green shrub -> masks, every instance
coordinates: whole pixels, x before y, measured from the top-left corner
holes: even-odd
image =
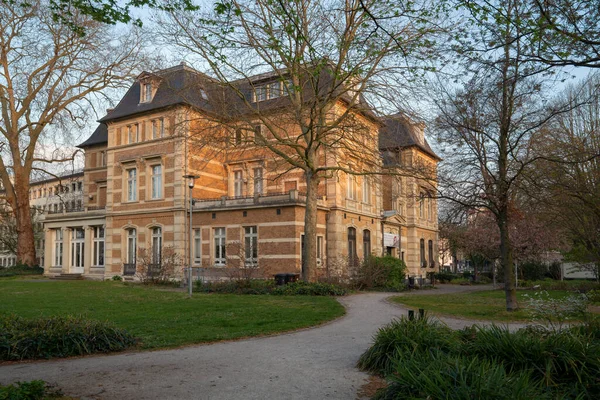
[[[254,280],[232,280],[217,282],[206,282],[196,281],[196,286],[195,290],[199,292],[210,293],[233,294],[269,294],[275,286],[273,280]]]
[[[0,277],[7,277],[25,275],[42,275],[44,272],[44,268],[37,266],[30,267],[25,265],[16,265],[16,266],[0,268]]]
[[[322,296],[342,296],[348,293],[347,289],[333,284],[323,283],[307,283],[302,281],[290,283],[282,286],[276,286],[273,280],[265,280],[252,279],[248,280],[233,280],[218,282],[196,282],[196,291],[207,293],[236,294],[250,294],[263,295],[267,294],[278,295],[299,295]]]
[[[479,327],[475,326],[458,331],[452,331],[443,325],[425,318],[421,320],[397,320],[380,329],[371,347],[361,356],[358,365],[361,369],[385,375],[390,385],[378,394],[378,399],[468,399],[472,398],[499,399],[551,399],[574,398],[587,399],[600,398],[600,381],[597,376],[600,369],[600,320],[596,319],[583,325],[560,331],[553,331],[537,327],[532,327],[511,333],[506,327]]]
[[[4,386],[0,384],[0,400],[39,400],[49,398],[50,396],[54,397],[58,393],[51,393],[45,382],[40,380],[33,380],[35,381],[23,382],[17,382],[14,384]]]
[[[456,274],[449,272],[439,272],[434,274],[435,279],[440,283],[447,283],[452,281],[461,277],[463,275]]]
[[[405,263],[400,259],[388,255],[384,257],[379,257],[371,256],[367,258],[359,268],[352,280],[353,285],[360,290],[367,289],[382,289],[396,291],[400,291],[405,289],[404,281],[406,276],[407,268]]]
[[[433,351],[425,354],[404,354],[394,360],[394,374],[389,376],[389,386],[379,393],[375,398],[380,400],[403,399],[476,399],[505,400],[520,399],[524,400],[535,399],[548,399],[552,398],[550,394],[545,392],[541,384],[533,379],[530,371],[518,371],[510,373],[501,365],[488,360],[481,360],[477,358],[456,356],[438,351]]]
[[[548,271],[548,266],[543,263],[534,261],[528,261],[530,262],[525,262],[518,265],[518,271],[519,279],[534,281],[537,280],[541,280],[545,278]]]
[[[494,361],[505,366],[506,370],[530,370],[533,377],[539,380],[547,387],[569,392],[574,390],[579,393],[600,396],[600,382],[597,378],[597,373],[600,369],[600,342],[583,330],[561,331],[555,332],[536,329],[522,329],[512,333],[505,327],[492,326],[485,328],[476,328],[475,334],[463,338],[469,337],[461,348],[461,352],[465,355],[475,356]]]
[[[123,281],[123,278],[119,275],[115,275],[110,279],[113,281]]]
[[[546,277],[551,279],[554,280],[560,280],[561,276],[561,263],[556,261],[549,265],[548,270],[546,274]]]
[[[588,299],[591,303],[600,303],[600,289],[593,289],[586,293],[586,295]]]
[[[136,344],[136,339],[124,330],[112,327],[106,323],[86,320],[80,317],[67,316],[63,317],[43,317],[35,319],[27,319],[13,315],[0,316],[0,360],[15,360],[65,357],[103,352],[121,351]]]
[[[393,321],[379,330],[375,336],[373,345],[361,356],[357,364],[360,369],[384,376],[393,373],[396,359],[402,355],[407,354],[413,355],[428,352],[434,349],[448,351],[458,343],[456,333],[446,326],[427,317],[410,320],[404,317]]]
[[[348,293],[347,289],[333,284],[314,282],[316,283],[308,283],[301,281],[295,282],[273,288],[271,293],[274,295],[299,295],[322,296],[343,296]]]

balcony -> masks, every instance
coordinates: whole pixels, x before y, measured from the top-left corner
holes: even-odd
[[[255,208],[267,206],[305,204],[307,195],[296,190],[290,190],[289,192],[277,193],[273,193],[265,195],[258,195],[246,197],[233,197],[223,196],[217,199],[195,199],[194,210],[228,209],[251,208]],[[324,206],[326,202],[322,199],[318,199],[318,206]]]
[[[89,217],[101,217],[105,215],[105,206],[91,206],[89,207],[70,207],[55,211],[53,210],[48,210],[45,214],[45,221],[54,220],[58,220],[66,217],[70,219],[73,218],[82,216]]]
[[[136,264],[134,263],[124,263],[123,266],[123,275],[126,276],[134,276],[136,272]]]

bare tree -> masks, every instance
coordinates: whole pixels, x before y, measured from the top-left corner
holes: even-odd
[[[160,283],[169,283],[180,273],[183,265],[183,257],[171,246],[165,246],[155,247],[149,244],[147,248],[139,248],[137,252],[136,263],[136,276],[143,284]]]
[[[135,68],[140,49],[140,39],[135,32],[131,31],[123,35],[118,35],[101,24],[79,15],[75,9],[70,9],[74,21],[85,29],[85,36],[54,20],[51,9],[46,2],[39,0],[28,2],[3,2],[0,12],[0,121],[0,178],[6,193],[6,199],[15,217],[18,232],[17,259],[24,264],[31,265],[35,264],[35,251],[29,199],[30,180],[32,172],[37,168],[43,169],[50,163],[72,160],[73,155],[49,150],[67,133],[60,129],[72,122],[79,123],[85,119],[89,111],[91,96],[108,88],[113,88],[127,82]]]
[[[572,109],[555,120],[538,139],[535,144],[536,152],[542,160],[537,171],[529,177],[530,184],[539,194],[539,200],[551,221],[566,233],[572,249],[567,253],[567,259],[581,263],[597,274],[600,269],[600,177],[600,77],[596,74],[581,84],[568,88],[557,101],[572,105]],[[587,100],[586,104],[580,105],[583,100]]]
[[[515,244],[510,236],[511,216],[510,210],[516,206],[524,173],[530,169],[537,158],[532,152],[531,141],[551,120],[574,106],[546,107],[546,103],[551,97],[549,90],[554,82],[550,73],[550,67],[528,59],[527,55],[533,51],[531,42],[515,21],[532,11],[531,4],[516,0],[507,1],[467,2],[467,18],[462,21],[463,34],[456,35],[453,47],[458,61],[457,66],[461,74],[455,79],[463,86],[456,89],[443,84],[439,94],[437,128],[446,151],[443,155],[447,160],[441,185],[444,189],[443,195],[471,209],[490,211],[499,230],[499,255],[504,274],[507,311],[518,309],[513,265]]]
[[[214,10],[201,10],[195,13],[174,12],[160,22],[163,35],[209,67],[215,83],[233,93],[233,97],[225,98],[218,122],[227,126],[226,135],[242,126],[250,127],[260,123],[265,130],[255,130],[253,143],[265,150],[264,157],[279,163],[278,171],[302,171],[306,184],[305,241],[302,271],[304,280],[313,279],[316,265],[316,240],[317,204],[320,182],[340,172],[351,174],[370,174],[379,172],[380,163],[377,145],[377,131],[379,123],[370,104],[398,104],[397,88],[404,82],[402,73],[409,75],[416,69],[417,61],[428,57],[429,35],[437,29],[427,19],[430,2],[414,3],[379,1],[322,1],[300,0],[288,2],[230,0],[218,3]],[[264,88],[259,87],[257,74],[278,84],[273,86],[277,100],[260,101]],[[221,115],[230,116],[228,123]]]

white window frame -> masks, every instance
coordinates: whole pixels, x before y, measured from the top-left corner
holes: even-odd
[[[200,228],[196,228],[195,230],[194,228],[194,264],[197,265],[201,265],[202,263],[202,249],[201,230]]]
[[[277,98],[281,96],[281,82],[277,81],[278,82],[271,82],[266,84],[267,98],[268,99],[272,99]]]
[[[234,197],[242,197],[243,195],[244,181],[243,175],[243,171],[241,170],[235,170],[233,174],[234,176]]]
[[[317,252],[316,256],[317,260],[317,265],[321,265],[322,264],[323,256],[323,246],[324,238],[322,235],[318,235],[317,238]]]
[[[356,181],[355,176],[351,174],[347,174],[347,198],[351,200],[356,200]]]
[[[158,199],[162,198],[162,165],[157,164],[150,167],[151,173],[151,199]]]
[[[226,227],[217,227],[213,228],[214,248],[214,266],[226,266]]]
[[[254,98],[254,102],[258,102],[267,100],[267,89],[265,85],[256,86],[253,92]]]
[[[127,201],[131,202],[136,201],[137,201],[137,169],[135,168],[130,168],[132,169],[127,169]]]
[[[152,263],[157,264],[161,264],[162,248],[162,227],[154,227],[150,229],[152,233],[151,235],[152,245]]]
[[[152,100],[152,84],[148,82],[143,84],[143,101],[144,103],[151,102]]]
[[[62,229],[56,229],[55,231],[55,235],[54,258],[54,266],[58,267],[62,267],[63,261],[63,247],[64,233]]]
[[[92,266],[101,267],[105,266],[105,228],[102,226],[93,227],[93,253]]]
[[[127,243],[126,247],[127,251],[126,258],[126,263],[131,264],[135,264],[137,259],[136,255],[137,245],[137,231],[134,227],[127,230]]]
[[[257,226],[245,226],[244,229],[244,265],[247,267],[256,267],[258,264],[258,231]]]
[[[71,251],[71,267],[75,267],[80,268],[84,267],[84,261],[85,239],[85,230],[82,228],[75,228],[72,230]],[[78,236],[81,232],[81,237]]]
[[[362,198],[363,203],[367,204],[371,204],[371,183],[369,177],[365,176],[363,176],[362,189],[362,194],[363,200]]]
[[[253,169],[254,185],[254,195],[262,195],[264,191],[264,185],[263,174],[264,172],[262,167],[257,167]]]

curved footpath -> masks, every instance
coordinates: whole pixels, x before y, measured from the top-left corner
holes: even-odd
[[[386,302],[391,293],[368,293],[339,298],[348,311],[344,317],[322,326],[281,335],[158,351],[129,353],[105,356],[91,356],[74,359],[25,363],[0,366],[0,383],[5,384],[17,381],[41,379],[60,387],[65,394],[86,399],[261,399],[356,399],[359,388],[367,382],[368,375],[357,370],[355,365],[360,355],[368,348],[377,329],[395,317],[406,315],[406,308]],[[413,292],[405,295],[438,294],[491,289],[483,286],[467,287],[446,285],[435,291]],[[473,321],[441,318],[453,328],[471,325]]]

